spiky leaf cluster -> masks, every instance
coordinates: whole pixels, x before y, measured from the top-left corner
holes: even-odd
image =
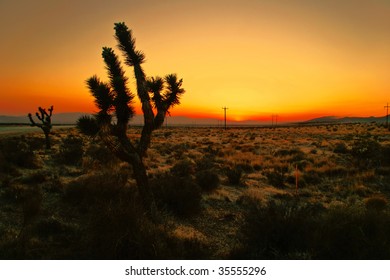
[[[92,76],[91,78],[87,79],[86,83],[92,95],[95,99],[95,104],[99,111],[96,116],[99,122],[103,123],[104,122],[110,122],[111,118],[111,113],[113,105],[114,95],[110,87],[107,83],[102,82],[97,76]]]
[[[84,134],[88,136],[94,136],[98,134],[99,130],[99,126],[97,121],[94,117],[86,115],[82,115],[77,121],[76,126],[79,131]]]
[[[118,43],[118,48],[124,53],[128,55],[126,55],[126,59],[125,61],[127,65],[132,66],[143,64],[145,60],[145,56],[143,52],[135,49],[135,43],[136,41],[132,34],[132,31],[126,26],[124,22],[119,22],[121,23],[115,23],[115,38],[117,39]]]
[[[176,74],[169,74],[163,78],[159,77],[152,77],[147,80],[147,84],[148,90],[151,95],[151,97],[153,104],[153,106],[159,113],[160,111],[165,114],[170,112],[168,110],[176,105],[180,105],[180,96],[186,91],[182,87],[182,79],[178,79]]]
[[[117,56],[111,48],[104,47],[102,54],[106,67],[110,81],[110,85],[115,93],[114,97],[113,102],[118,123],[122,123],[127,125],[128,120],[133,117],[135,112],[133,106],[130,104],[134,97],[130,90],[128,89],[127,84],[128,79],[125,75],[125,73]]]

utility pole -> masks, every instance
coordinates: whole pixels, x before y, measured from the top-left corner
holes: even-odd
[[[388,102],[386,106],[383,107],[386,109],[386,127],[388,127],[388,111],[389,107]]]
[[[226,130],[227,129],[226,122],[226,110],[229,108],[226,107],[221,108],[224,110],[224,129]]]
[[[272,114],[272,127],[274,127],[274,122],[275,124],[275,128],[277,125],[277,121],[278,115],[276,114]]]

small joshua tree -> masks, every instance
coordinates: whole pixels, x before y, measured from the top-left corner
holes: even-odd
[[[135,39],[125,23],[115,23],[115,37],[118,42],[118,46],[125,58],[125,64],[133,68],[137,89],[137,94],[141,104],[144,118],[144,123],[138,145],[134,145],[127,136],[128,121],[136,114],[133,104],[134,95],[127,86],[128,81],[119,59],[112,48],[103,47],[102,55],[108,73],[109,83],[103,82],[97,77],[93,76],[86,81],[89,89],[95,99],[95,103],[99,111],[95,116],[99,127],[99,136],[112,152],[120,159],[132,165],[135,179],[137,183],[139,192],[148,211],[154,211],[155,204],[153,195],[150,189],[147,175],[143,160],[151,141],[152,132],[162,126],[166,115],[172,107],[179,104],[179,98],[184,92],[182,85],[182,79],[178,79],[175,73],[163,77],[147,78],[141,66],[145,59],[143,52],[135,49]],[[113,113],[116,118],[115,123],[112,118]]]
[[[50,149],[51,145],[49,135],[52,128],[51,119],[52,114],[53,110],[53,106],[52,106],[48,109],[48,113],[45,109],[40,107],[38,108],[39,112],[36,112],[36,116],[41,123],[37,123],[33,120],[31,112],[30,114],[29,112],[28,117],[31,123],[32,124],[29,125],[38,127],[42,129],[44,133],[45,137],[46,145],[46,149]]]

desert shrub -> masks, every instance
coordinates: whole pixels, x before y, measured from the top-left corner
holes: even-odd
[[[9,165],[2,150],[0,150],[0,173],[7,173],[7,171],[10,171],[6,169],[10,169],[10,163]]]
[[[211,145],[215,144],[212,142],[206,142],[202,144],[204,144],[209,145],[207,146],[202,150],[207,154],[209,154],[209,156],[217,156],[220,152],[220,148],[215,148]]]
[[[299,149],[295,148],[291,148],[293,149],[281,149],[275,152],[275,156],[284,157],[291,157],[290,160],[291,162],[295,162],[304,160],[305,158],[305,153]]]
[[[220,180],[218,174],[210,170],[202,170],[196,174],[196,180],[201,189],[205,191],[212,191],[219,187],[220,183]]]
[[[355,160],[357,165],[362,168],[368,168],[380,165],[381,155],[381,147],[379,143],[375,140],[367,136],[362,136],[355,141],[352,146],[351,153]]]
[[[112,174],[101,174],[97,176],[90,176],[75,181],[67,191],[67,199],[75,203],[81,194],[82,200],[77,205],[88,203],[88,211],[83,211],[85,223],[79,232],[80,237],[73,246],[73,252],[78,258],[89,259],[189,259],[206,257],[207,252],[203,244],[195,240],[180,240],[171,236],[167,228],[161,224],[152,222],[146,214],[140,198],[135,188],[127,187],[124,179]]]
[[[59,152],[57,156],[57,161],[61,163],[72,165],[80,164],[83,156],[83,139],[80,137],[73,135],[68,135],[67,137],[63,139],[60,148]]]
[[[316,171],[322,176],[335,177],[340,177],[348,175],[349,173],[354,171],[353,169],[349,169],[343,166],[337,165],[333,166],[324,166]]]
[[[65,201],[79,206],[85,208],[87,208],[96,203],[113,199],[120,195],[121,190],[126,184],[129,175],[124,171],[117,171],[105,172],[83,175],[68,183],[64,188],[64,197]]]
[[[229,184],[234,185],[239,185],[241,181],[243,173],[243,171],[241,167],[235,165],[231,168],[226,169],[226,173],[228,180]]]
[[[383,165],[390,166],[390,145],[388,144],[389,145],[385,145],[381,147],[382,163]]]
[[[21,259],[23,256],[17,251],[20,251],[16,248],[18,247],[18,243],[16,237],[14,237],[18,235],[19,231],[15,229],[13,230],[9,228],[1,227],[0,228],[0,259],[4,260],[9,259]]]
[[[285,200],[271,200],[265,205],[260,204],[256,199],[248,202],[243,231],[244,236],[243,241],[243,247],[233,253],[233,258],[254,259],[288,259],[291,255],[306,254],[310,254],[310,236],[315,229],[316,225],[316,216],[323,209],[319,206],[299,203],[291,199]]]
[[[243,172],[250,173],[254,172],[254,168],[250,162],[251,161],[247,160],[236,164],[236,166],[242,170]]]
[[[109,204],[100,205],[99,209],[91,216],[91,221],[82,239],[81,245],[85,252],[83,258],[94,259],[165,259],[204,259],[211,255],[206,245],[194,238],[190,239],[181,239],[171,235],[168,228],[162,225],[151,222],[144,212],[143,207],[139,203],[135,196],[132,195],[130,199],[118,201],[114,204],[108,205]]]
[[[104,145],[102,143],[96,142],[98,143],[91,143],[87,148],[85,152],[85,157],[89,157],[95,161],[99,162],[100,164],[107,165],[119,162],[118,158]]]
[[[191,160],[187,159],[185,159],[178,161],[171,169],[171,173],[179,177],[187,177],[194,174],[195,172],[195,165]]]
[[[172,236],[168,236],[166,239],[168,248],[165,252],[165,256],[161,256],[165,259],[191,259],[189,260],[199,259],[203,260],[205,259],[209,259],[212,253],[209,247],[205,243],[198,239],[194,238],[176,238]]]
[[[73,253],[78,253],[78,258],[95,259],[156,259],[169,253],[164,251],[169,249],[167,246],[167,242],[164,238],[165,234],[164,230],[156,224],[152,223],[146,215],[140,199],[135,188],[127,186],[127,176],[124,172],[112,173],[105,172],[100,174],[86,175],[82,176],[67,185],[65,189],[65,202],[78,207],[83,215],[85,223],[81,229],[80,237],[76,244],[78,248]]]
[[[379,167],[375,169],[375,174],[377,175],[386,176],[390,176],[390,167]]]
[[[157,258],[156,251],[160,251],[158,239],[159,239],[158,229],[153,225],[143,213],[142,207],[134,197],[125,192],[121,192],[121,196],[127,197],[121,200],[117,197],[113,197],[108,201],[100,201],[96,206],[91,209],[89,217],[90,221],[83,236],[82,240],[85,257],[93,259],[150,259]]]
[[[200,209],[201,194],[201,190],[199,186],[193,182],[190,178],[180,177],[169,175],[163,175],[158,178],[152,181],[151,184],[155,197],[160,208],[164,208],[178,216],[183,217],[187,217],[192,216],[199,213]]]
[[[321,182],[321,177],[319,173],[315,170],[311,169],[306,171],[301,175],[301,177],[307,184],[312,185],[319,184],[317,183]]]
[[[257,201],[253,201],[248,205],[244,224],[242,240],[243,246],[233,251],[232,258],[257,259],[299,259],[303,258],[322,259],[388,259],[390,255],[390,249],[388,245],[390,241],[390,215],[386,212],[369,211],[362,207],[355,205],[343,206],[335,205],[327,209],[317,204],[308,204],[288,199],[290,200],[271,201],[266,205],[262,205]]]
[[[35,151],[36,150],[41,150],[45,148],[45,142],[43,138],[44,137],[33,136],[29,136],[31,137],[27,137],[25,140],[29,146],[31,150]]]
[[[387,206],[387,200],[385,197],[376,195],[377,196],[374,196],[367,198],[364,200],[365,206],[368,210],[371,210],[379,212],[384,210]]]
[[[0,141],[0,154],[3,154],[0,157],[1,165],[8,169],[7,165],[15,165],[19,167],[30,168],[38,168],[40,165],[38,160],[36,156],[24,137],[14,137],[12,138],[5,138]]]
[[[186,143],[181,143],[173,145],[172,149],[173,155],[174,158],[178,160],[183,158],[186,151],[188,151],[189,145]]]
[[[333,152],[336,153],[340,154],[344,154],[348,153],[348,149],[346,145],[344,144],[346,143],[340,142],[336,144],[334,149]]]
[[[15,197],[22,207],[23,219],[23,225],[25,226],[33,222],[41,212],[42,206],[43,194],[41,186],[33,184],[34,185],[24,185],[18,186],[14,188]]]
[[[286,187],[285,182],[286,182],[286,178],[285,174],[282,169],[281,169],[276,168],[272,170],[265,173],[266,178],[267,176],[268,183],[275,187],[279,188],[283,188]]]
[[[20,178],[19,180],[21,183],[28,184],[39,184],[44,182],[48,180],[48,176],[49,176],[47,171],[39,170],[40,171],[36,171],[26,176]]]
[[[376,213],[372,211],[366,211],[357,206],[332,207],[323,218],[322,216],[321,222],[318,226],[318,230],[315,237],[316,251],[316,258],[321,259],[388,259],[390,256],[390,249],[387,244],[390,242],[390,215],[387,213]]]
[[[216,167],[215,160],[215,156],[210,154],[205,154],[202,158],[197,161],[196,162],[196,169],[200,171],[204,170],[208,170],[212,169]]]

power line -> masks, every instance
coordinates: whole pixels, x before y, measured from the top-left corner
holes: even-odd
[[[386,127],[388,127],[388,117],[389,113],[388,115],[389,104],[387,102],[387,105],[383,107],[387,110],[386,115]]]

